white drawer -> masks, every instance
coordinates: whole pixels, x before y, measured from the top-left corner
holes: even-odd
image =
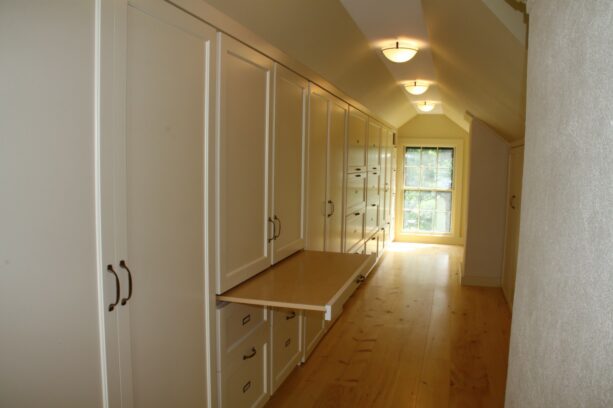
[[[367,201],[368,205],[374,204],[379,206],[380,202],[379,185],[380,181],[380,177],[378,172],[369,172],[367,178]]]
[[[218,334],[218,340],[219,356],[222,360],[224,355],[231,351],[235,345],[246,337],[250,333],[265,322],[266,318],[266,308],[259,306],[254,306],[235,303],[226,303],[217,308]]]
[[[379,228],[378,216],[379,210],[379,205],[370,205],[366,208],[365,223],[365,236],[369,236],[375,233]]]
[[[346,208],[350,209],[356,206],[360,205],[364,203],[366,198],[366,173],[358,173],[354,174],[347,174],[347,191]]]
[[[272,392],[274,392],[296,366],[300,360],[301,352],[301,343],[300,318],[298,310],[282,309],[272,309],[271,314],[271,377]]]
[[[228,355],[219,373],[220,393],[220,407],[225,408],[261,407],[269,398],[267,375],[268,366],[266,359],[268,352],[268,336],[267,327],[263,325],[261,327],[242,340]]]
[[[346,219],[345,234],[345,248],[351,248],[355,245],[362,240],[363,236],[364,220],[364,215],[362,211],[356,211],[348,215]]]

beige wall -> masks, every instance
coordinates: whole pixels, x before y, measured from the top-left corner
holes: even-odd
[[[471,156],[469,182],[468,219],[465,256],[462,284],[486,286],[500,286],[503,268],[505,236],[507,190],[508,157],[510,147],[502,137],[486,124],[478,119],[474,119],[471,124],[470,137],[470,146]]]
[[[527,124],[519,254],[506,399],[507,408],[574,407],[613,407],[613,159],[613,55],[611,51],[613,35],[613,2],[606,0],[577,1],[573,0],[531,0],[528,4],[530,11]]]
[[[462,165],[459,169],[459,181],[456,185],[456,197],[459,197],[460,204],[453,217],[459,217],[458,224],[458,233],[452,239],[438,238],[430,238],[422,236],[406,236],[403,240],[414,242],[425,242],[444,243],[464,245],[466,236],[467,183],[470,158],[468,142],[469,138],[468,133],[444,115],[419,115],[397,130],[397,146],[407,145],[417,140],[421,141],[428,140],[439,142],[443,140],[459,144],[463,151]],[[398,172],[401,173],[403,164],[403,154],[402,149],[398,148]],[[402,221],[401,205],[397,202],[396,209],[396,219],[399,226]],[[398,200],[402,199],[401,189],[402,177],[398,177],[397,183],[398,195]],[[400,229],[397,228],[396,239],[401,240]]]

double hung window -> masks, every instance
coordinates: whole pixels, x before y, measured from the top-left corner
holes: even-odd
[[[452,205],[454,189],[453,181],[454,159],[454,148],[444,147],[433,147],[409,146],[405,148],[404,157],[403,213],[402,230],[406,233],[437,234],[450,234],[452,223]]]

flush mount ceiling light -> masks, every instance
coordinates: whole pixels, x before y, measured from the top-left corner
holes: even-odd
[[[429,84],[425,82],[421,81],[412,81],[409,83],[405,84],[405,87],[408,92],[413,95],[421,95],[425,93],[428,89],[429,88]]]
[[[394,46],[382,48],[382,51],[385,57],[391,61],[397,63],[403,63],[408,61],[412,59],[416,54],[418,50],[414,48],[402,45],[397,41]]]
[[[431,112],[434,108],[436,103],[429,101],[418,102],[417,107],[418,109],[423,112]]]

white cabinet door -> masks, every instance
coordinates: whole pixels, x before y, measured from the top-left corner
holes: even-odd
[[[304,206],[304,163],[305,133],[308,91],[308,82],[280,65],[276,64],[275,69],[274,148],[274,157],[273,170],[274,174],[273,193],[273,219],[275,226],[275,237],[273,243],[273,264],[305,247]]]
[[[328,160],[327,163],[327,195],[326,202],[328,206],[326,217],[326,229],[325,250],[331,252],[342,252],[344,207],[343,202],[344,191],[345,159],[346,133],[348,110],[348,105],[330,95],[329,106]]]
[[[268,267],[272,260],[269,242],[273,235],[270,213],[269,187],[272,181],[269,165],[272,84],[273,62],[268,58],[222,33],[218,33],[219,68],[218,75],[220,94],[218,98],[219,120],[215,143],[217,148],[216,201],[216,217],[212,222],[218,222],[216,238],[218,249],[217,294],[222,293]]]
[[[302,329],[303,339],[302,362],[306,361],[325,333],[327,328],[327,324],[324,318],[324,314],[321,312],[304,310],[302,316]]]
[[[308,163],[307,190],[307,249],[323,251],[325,247],[326,216],[329,208],[326,202],[327,153],[328,117],[328,100],[324,91],[312,85],[310,94],[309,109]]]
[[[507,223],[504,264],[504,272],[502,284],[503,291],[508,303],[512,310],[515,289],[519,236],[520,223],[523,168],[524,146],[512,148],[509,157],[509,179],[508,194]]]
[[[380,151],[382,129],[380,124],[369,118],[368,134],[367,163],[368,171],[376,171],[379,169]]]
[[[205,351],[205,223],[204,216],[205,180],[204,157],[206,137],[209,129],[207,109],[211,101],[214,62],[215,34],[214,29],[174,7],[162,2],[143,2],[143,10],[128,6],[127,19],[126,123],[125,142],[126,183],[125,196],[126,246],[118,255],[126,264],[115,263],[116,272],[124,278],[131,271],[133,294],[127,302],[117,306],[119,314],[129,314],[129,331],[131,347],[133,407],[182,407],[205,406],[207,402],[207,359]],[[129,298],[128,283],[124,281],[121,287],[121,298]]]
[[[366,154],[368,123],[368,117],[364,114],[350,106],[349,113],[349,118],[347,138],[347,172],[355,172],[366,171]]]

